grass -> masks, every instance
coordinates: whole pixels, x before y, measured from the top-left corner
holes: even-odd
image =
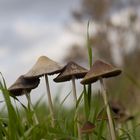
[[[7,109],[7,112],[1,111],[0,116],[0,140],[44,140],[55,140],[53,139],[62,140],[77,140],[78,135],[77,132],[76,128],[75,111],[76,111],[75,107],[73,108],[69,108],[69,109],[63,106],[63,104],[68,97],[68,95],[61,103],[57,100],[54,105],[55,110],[56,114],[56,123],[55,128],[51,128],[51,117],[49,113],[48,107],[44,104],[40,102],[35,105],[34,108],[38,118],[39,122],[39,124],[37,124],[33,121],[32,116],[33,118],[33,112],[32,112],[27,108],[23,107],[19,109],[11,103],[11,100],[16,100],[12,97],[10,97],[4,79],[0,83],[0,89],[3,94],[5,101],[5,105]],[[91,139],[98,140],[109,140],[109,131],[107,128],[108,123],[106,120],[102,120],[98,121],[97,118],[98,115],[101,110],[104,110],[104,106],[103,101],[100,94],[96,94],[91,96],[91,105],[90,112],[88,111],[87,110],[83,102],[84,98],[83,99],[84,93],[83,91],[77,102],[77,106],[80,116],[80,125],[82,128],[82,124],[88,119],[88,120],[96,125],[95,130],[90,134],[86,134],[82,135],[82,139],[85,140],[93,140]],[[121,124],[122,125],[120,129],[120,130],[115,131],[118,133],[118,140],[139,140],[140,136],[139,132],[140,128],[140,126],[135,119]],[[119,124],[115,121],[116,126],[116,130]],[[86,112],[88,112],[88,115],[86,116]]]

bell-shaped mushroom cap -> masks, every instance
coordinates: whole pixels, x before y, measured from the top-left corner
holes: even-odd
[[[101,60],[99,60],[95,61],[95,62],[88,73],[86,74],[84,78],[81,82],[83,84],[89,84],[97,81],[100,77],[105,78],[113,77],[119,75],[121,72],[121,70],[113,66],[112,65]]]
[[[59,73],[62,68],[61,67],[61,66],[54,61],[45,56],[41,56],[30,70],[30,71],[23,76],[26,78],[30,78],[43,76],[45,74],[51,75],[52,74]]]
[[[84,134],[88,133],[92,133],[95,128],[95,125],[92,123],[88,121],[87,122],[86,121],[81,129],[81,133]]]
[[[11,92],[10,93],[16,96],[19,96],[25,94],[24,90],[25,91],[30,92],[31,90],[37,87],[40,81],[39,78],[29,79],[25,79],[24,76],[21,76],[15,81],[16,82],[7,89]]]
[[[78,79],[79,78],[83,78],[86,74],[88,70],[87,70],[84,68],[80,66],[74,62],[70,61],[72,62],[70,62],[63,68],[61,72],[54,80],[56,82],[63,82],[71,80],[73,76]]]

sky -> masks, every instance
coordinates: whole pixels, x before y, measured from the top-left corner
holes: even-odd
[[[79,4],[79,0],[23,0],[25,1],[19,0],[0,0],[0,70],[5,78],[8,87],[21,75],[25,74],[33,65],[36,61],[39,56],[45,55],[61,63],[62,58],[66,54],[67,50],[72,44],[76,42],[80,42],[80,38],[75,37],[66,27],[65,24],[71,24],[72,20],[71,19],[71,11],[76,8],[77,8]],[[42,79],[40,89],[34,92],[41,91],[42,94],[46,90],[42,90],[43,85],[43,81]],[[37,95],[33,95],[33,98],[39,97]],[[52,78],[50,78],[51,82],[52,84]]]
[[[67,0],[57,0],[57,2],[54,0],[31,0],[27,1],[27,0],[23,1],[17,0],[0,0],[0,69],[2,73],[3,73],[7,80],[8,84],[12,82],[16,75],[17,76],[28,69],[30,65],[34,63],[37,58],[42,55],[46,55],[54,59],[61,61],[63,53],[69,44],[73,38],[69,31],[65,28],[65,24],[71,22],[71,10],[74,9],[78,2],[74,0],[71,1]],[[11,76],[11,71],[15,73]]]
[[[15,72],[18,75],[27,70],[29,65],[33,64],[37,58],[41,55],[46,55],[54,59],[61,60],[63,55],[63,51],[67,49],[70,44],[69,44],[74,37],[71,34],[64,26],[65,23],[70,22],[71,14],[71,10],[73,10],[77,4],[79,0],[71,0],[73,1],[65,0],[57,0],[57,2],[54,0],[38,0],[40,1],[34,0],[27,1],[11,0],[0,0],[0,69],[1,71],[7,79],[8,84],[12,81],[15,76]],[[14,76],[9,73],[9,70],[14,72]]]

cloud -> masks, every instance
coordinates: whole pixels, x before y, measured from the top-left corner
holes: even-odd
[[[61,25],[56,23],[42,22],[37,21],[31,22],[27,20],[17,20],[14,25],[14,29],[17,35],[21,37],[25,40],[29,40],[27,41],[31,40],[33,42],[37,42],[35,41],[43,38],[47,36],[47,38],[51,39],[54,35],[54,34],[58,34],[59,32],[60,30],[61,32]]]
[[[52,38],[50,39],[47,38],[47,36],[38,41],[39,42],[35,44],[22,54],[21,59],[22,59],[21,61],[25,63],[29,63],[29,60],[31,60],[30,62],[34,60],[38,57],[42,55],[46,55],[51,58],[56,60],[61,61],[65,55],[66,55],[68,50],[73,44],[77,43],[79,44],[83,42],[81,37],[75,36],[68,31],[64,29],[63,28],[60,32],[56,27],[55,33],[56,31],[56,34],[53,34]],[[53,27],[51,28],[50,26],[50,28],[53,32]]]

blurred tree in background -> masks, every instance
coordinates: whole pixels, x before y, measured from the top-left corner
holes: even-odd
[[[72,13],[74,20],[80,25],[82,24],[86,26],[88,20],[90,20],[90,26],[93,26],[95,29],[94,33],[90,34],[90,38],[89,40],[90,44],[93,48],[93,55],[94,59],[99,58],[103,59],[109,62],[119,66],[123,68],[123,73],[121,77],[116,79],[115,81],[109,81],[106,83],[110,86],[109,92],[111,92],[111,98],[117,98],[123,102],[129,109],[135,111],[137,110],[136,105],[140,105],[140,71],[139,73],[140,48],[140,1],[138,0],[81,0],[81,7]],[[84,49],[77,45],[74,45],[64,60],[66,61],[71,60],[79,60],[87,62],[87,53]],[[86,40],[84,44],[86,46]]]

